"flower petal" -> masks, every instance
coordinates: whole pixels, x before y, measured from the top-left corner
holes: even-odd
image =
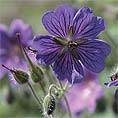
[[[76,11],[76,9],[74,8],[69,7],[71,6],[66,5],[62,5],[58,7],[57,8],[54,12],[52,11],[50,11],[44,14],[43,18],[42,16],[42,21],[44,26],[47,30],[48,32],[54,36],[60,37],[63,38],[67,38],[67,37],[69,33],[70,27],[72,23],[72,20]]]
[[[13,59],[9,59],[9,64],[5,64],[8,68],[18,70],[24,71],[24,72],[28,73],[29,69],[27,64],[25,60],[23,59],[18,60],[20,61]],[[14,78],[13,74],[9,72],[8,76],[11,87],[14,87],[12,88],[17,87],[19,86],[19,84]]]
[[[37,57],[36,55],[37,60],[39,60],[41,64],[48,65],[52,64],[58,57],[58,55],[61,51],[63,47],[63,46],[59,44],[55,41],[53,37],[45,35],[38,35],[34,38],[33,47],[33,48],[37,50]]]
[[[105,84],[107,87],[118,86],[118,80],[116,80],[106,83]]]
[[[79,61],[78,61],[74,56],[72,60],[74,64],[73,66],[72,77],[71,75],[69,79],[68,77],[68,81],[73,84],[74,83],[78,83],[82,81],[83,80],[83,76],[84,74],[83,69]]]
[[[81,112],[87,109],[88,109],[89,112],[91,112],[95,111],[96,100],[102,97],[103,97],[104,94],[103,93],[102,87],[100,85],[98,79],[98,77],[94,74],[87,70],[84,71],[85,75],[84,73],[84,78],[82,78],[86,81],[82,81],[82,82],[78,84],[73,84],[75,85],[71,87],[69,86],[68,90],[65,94],[67,98],[70,108],[72,114],[75,115],[79,112]],[[62,102],[63,107],[64,105],[64,110],[66,107],[66,106],[63,100]],[[76,92],[79,91],[81,92]]]
[[[58,57],[58,58],[55,62],[53,68],[55,74],[59,80],[69,79],[68,80],[69,82],[73,84],[74,83],[80,82],[83,77],[83,70],[81,64],[72,56],[70,52],[66,52],[64,53]]]
[[[15,40],[16,33],[20,33],[22,43],[29,46],[30,44],[31,46],[31,41],[33,37],[33,33],[32,29],[29,25],[24,23],[21,19],[16,19],[12,21],[10,28],[9,33],[11,37],[11,40]]]
[[[93,39],[93,38],[95,39],[98,34],[105,29],[105,21],[103,19],[99,17],[95,17],[93,14],[92,10],[91,9],[87,7],[84,7],[78,11],[75,16],[73,22],[73,39],[75,40],[80,38],[89,39]]]
[[[8,34],[7,27],[5,25],[1,24],[0,25],[0,63],[5,62],[7,59],[9,54],[9,50],[12,46],[12,44],[10,42]]]
[[[106,57],[107,56],[108,56],[111,50],[110,46],[104,42],[103,41],[94,39],[95,40],[87,40],[84,42],[79,44],[77,49],[78,51],[79,58],[84,66],[88,69],[92,71],[93,72],[99,73],[99,72],[103,70],[105,66],[104,61]]]
[[[7,27],[5,25],[1,24],[0,25],[0,49],[6,49],[7,48],[8,49],[10,45],[10,43],[8,34]],[[6,44],[6,42],[7,42],[7,43]]]

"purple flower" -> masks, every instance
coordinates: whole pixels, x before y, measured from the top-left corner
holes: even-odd
[[[111,77],[111,79],[112,81],[105,83],[104,83],[108,88],[111,87],[118,86],[118,72],[114,73]],[[117,102],[118,100],[118,88],[115,92],[114,97]],[[118,67],[117,70],[115,71],[118,71]]]
[[[116,80],[114,80],[110,82],[104,84],[108,87],[117,86],[118,86],[118,79]]]
[[[81,83],[74,84],[74,86],[69,89],[68,90],[66,93],[66,95],[72,114],[77,115],[77,114],[82,112],[86,109],[88,109],[89,112],[92,113],[95,111],[96,105],[96,100],[102,97],[103,97],[104,94],[102,88],[99,84],[98,80],[97,75],[96,75],[91,72],[86,70],[85,73],[84,80],[86,80],[81,82]],[[62,103],[64,103],[61,105],[63,105],[65,109],[66,107],[64,100]]]
[[[97,36],[105,29],[105,23],[103,19],[99,17],[94,17],[93,12],[90,8],[86,7],[84,7],[78,10],[67,5],[63,5],[58,7],[57,7],[55,11],[49,11],[43,15],[42,19],[43,25],[52,36],[44,35],[36,35],[34,39],[33,47],[37,50],[37,54],[36,58],[40,61],[40,63],[47,65],[52,65],[50,64],[54,63],[53,68],[55,74],[59,80],[69,79],[67,80],[71,83],[81,82],[80,81],[84,76],[82,65],[86,66],[85,67],[93,72],[97,73],[103,70],[105,66],[104,60],[109,54],[111,50],[109,45],[101,40],[97,40]]]
[[[23,46],[26,47],[31,45],[31,40],[33,36],[33,33],[31,27],[27,24],[25,24],[22,20],[18,19],[14,19],[16,20],[13,20],[10,26],[9,31],[6,26],[2,24],[0,26],[0,64],[3,64],[7,66],[8,68],[13,69],[15,66],[15,68],[25,70],[25,71],[28,70],[27,63],[26,65],[25,59],[24,59],[19,47],[19,44],[17,38],[16,33],[20,33],[21,41]],[[0,78],[1,78],[6,74],[7,74],[8,71],[0,66]]]

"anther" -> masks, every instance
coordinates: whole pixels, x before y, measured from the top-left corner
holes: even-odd
[[[77,42],[71,41],[68,42],[68,47],[71,48],[72,47],[76,47],[78,45]]]

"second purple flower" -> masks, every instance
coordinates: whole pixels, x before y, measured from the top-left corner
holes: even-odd
[[[106,43],[96,38],[99,34],[99,33],[105,29],[105,23],[103,19],[99,17],[97,17],[93,15],[93,11],[89,8],[88,7],[84,7],[78,10],[77,8],[73,8],[67,5],[62,5],[58,7],[57,7],[55,11],[49,11],[45,13],[42,19],[43,25],[52,36],[44,35],[39,35],[35,36],[33,46],[37,51],[37,60],[39,60],[41,64],[48,65],[50,65],[54,63],[53,68],[55,74],[59,80],[69,79],[67,80],[71,83],[81,82],[80,81],[84,75],[82,65],[93,72],[98,73],[104,69],[105,65],[104,61],[105,59],[109,54],[111,50],[110,46]]]

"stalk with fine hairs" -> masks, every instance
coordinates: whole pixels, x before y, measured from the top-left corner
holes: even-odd
[[[63,96],[68,110],[69,116],[69,118],[71,118],[72,117],[70,108],[68,102],[68,101],[64,93],[64,96]],[[62,90],[64,90],[68,83],[66,83],[66,86],[65,84],[64,89],[60,80],[57,81],[59,81],[59,85]],[[52,69],[52,64],[51,67]]]
[[[20,45],[20,49],[25,59],[28,63],[30,70],[35,68],[34,67],[34,66],[32,62],[28,56],[23,46],[22,45],[20,37],[20,33],[17,33],[16,36],[17,36],[17,40],[18,40]],[[40,81],[37,83],[39,83],[42,90],[44,94],[46,93],[45,89]],[[31,50],[31,49],[30,48],[30,50]],[[34,51],[34,50],[33,49],[33,51]]]
[[[42,104],[39,99],[38,96],[37,96],[35,91],[31,84],[29,82],[27,83],[33,95],[39,106],[42,106]]]
[[[66,104],[69,115],[69,118],[73,117],[72,116],[69,104],[68,105],[68,101],[65,95],[65,93],[63,96]],[[59,84],[62,90],[63,90],[63,87],[61,81],[59,79]]]

